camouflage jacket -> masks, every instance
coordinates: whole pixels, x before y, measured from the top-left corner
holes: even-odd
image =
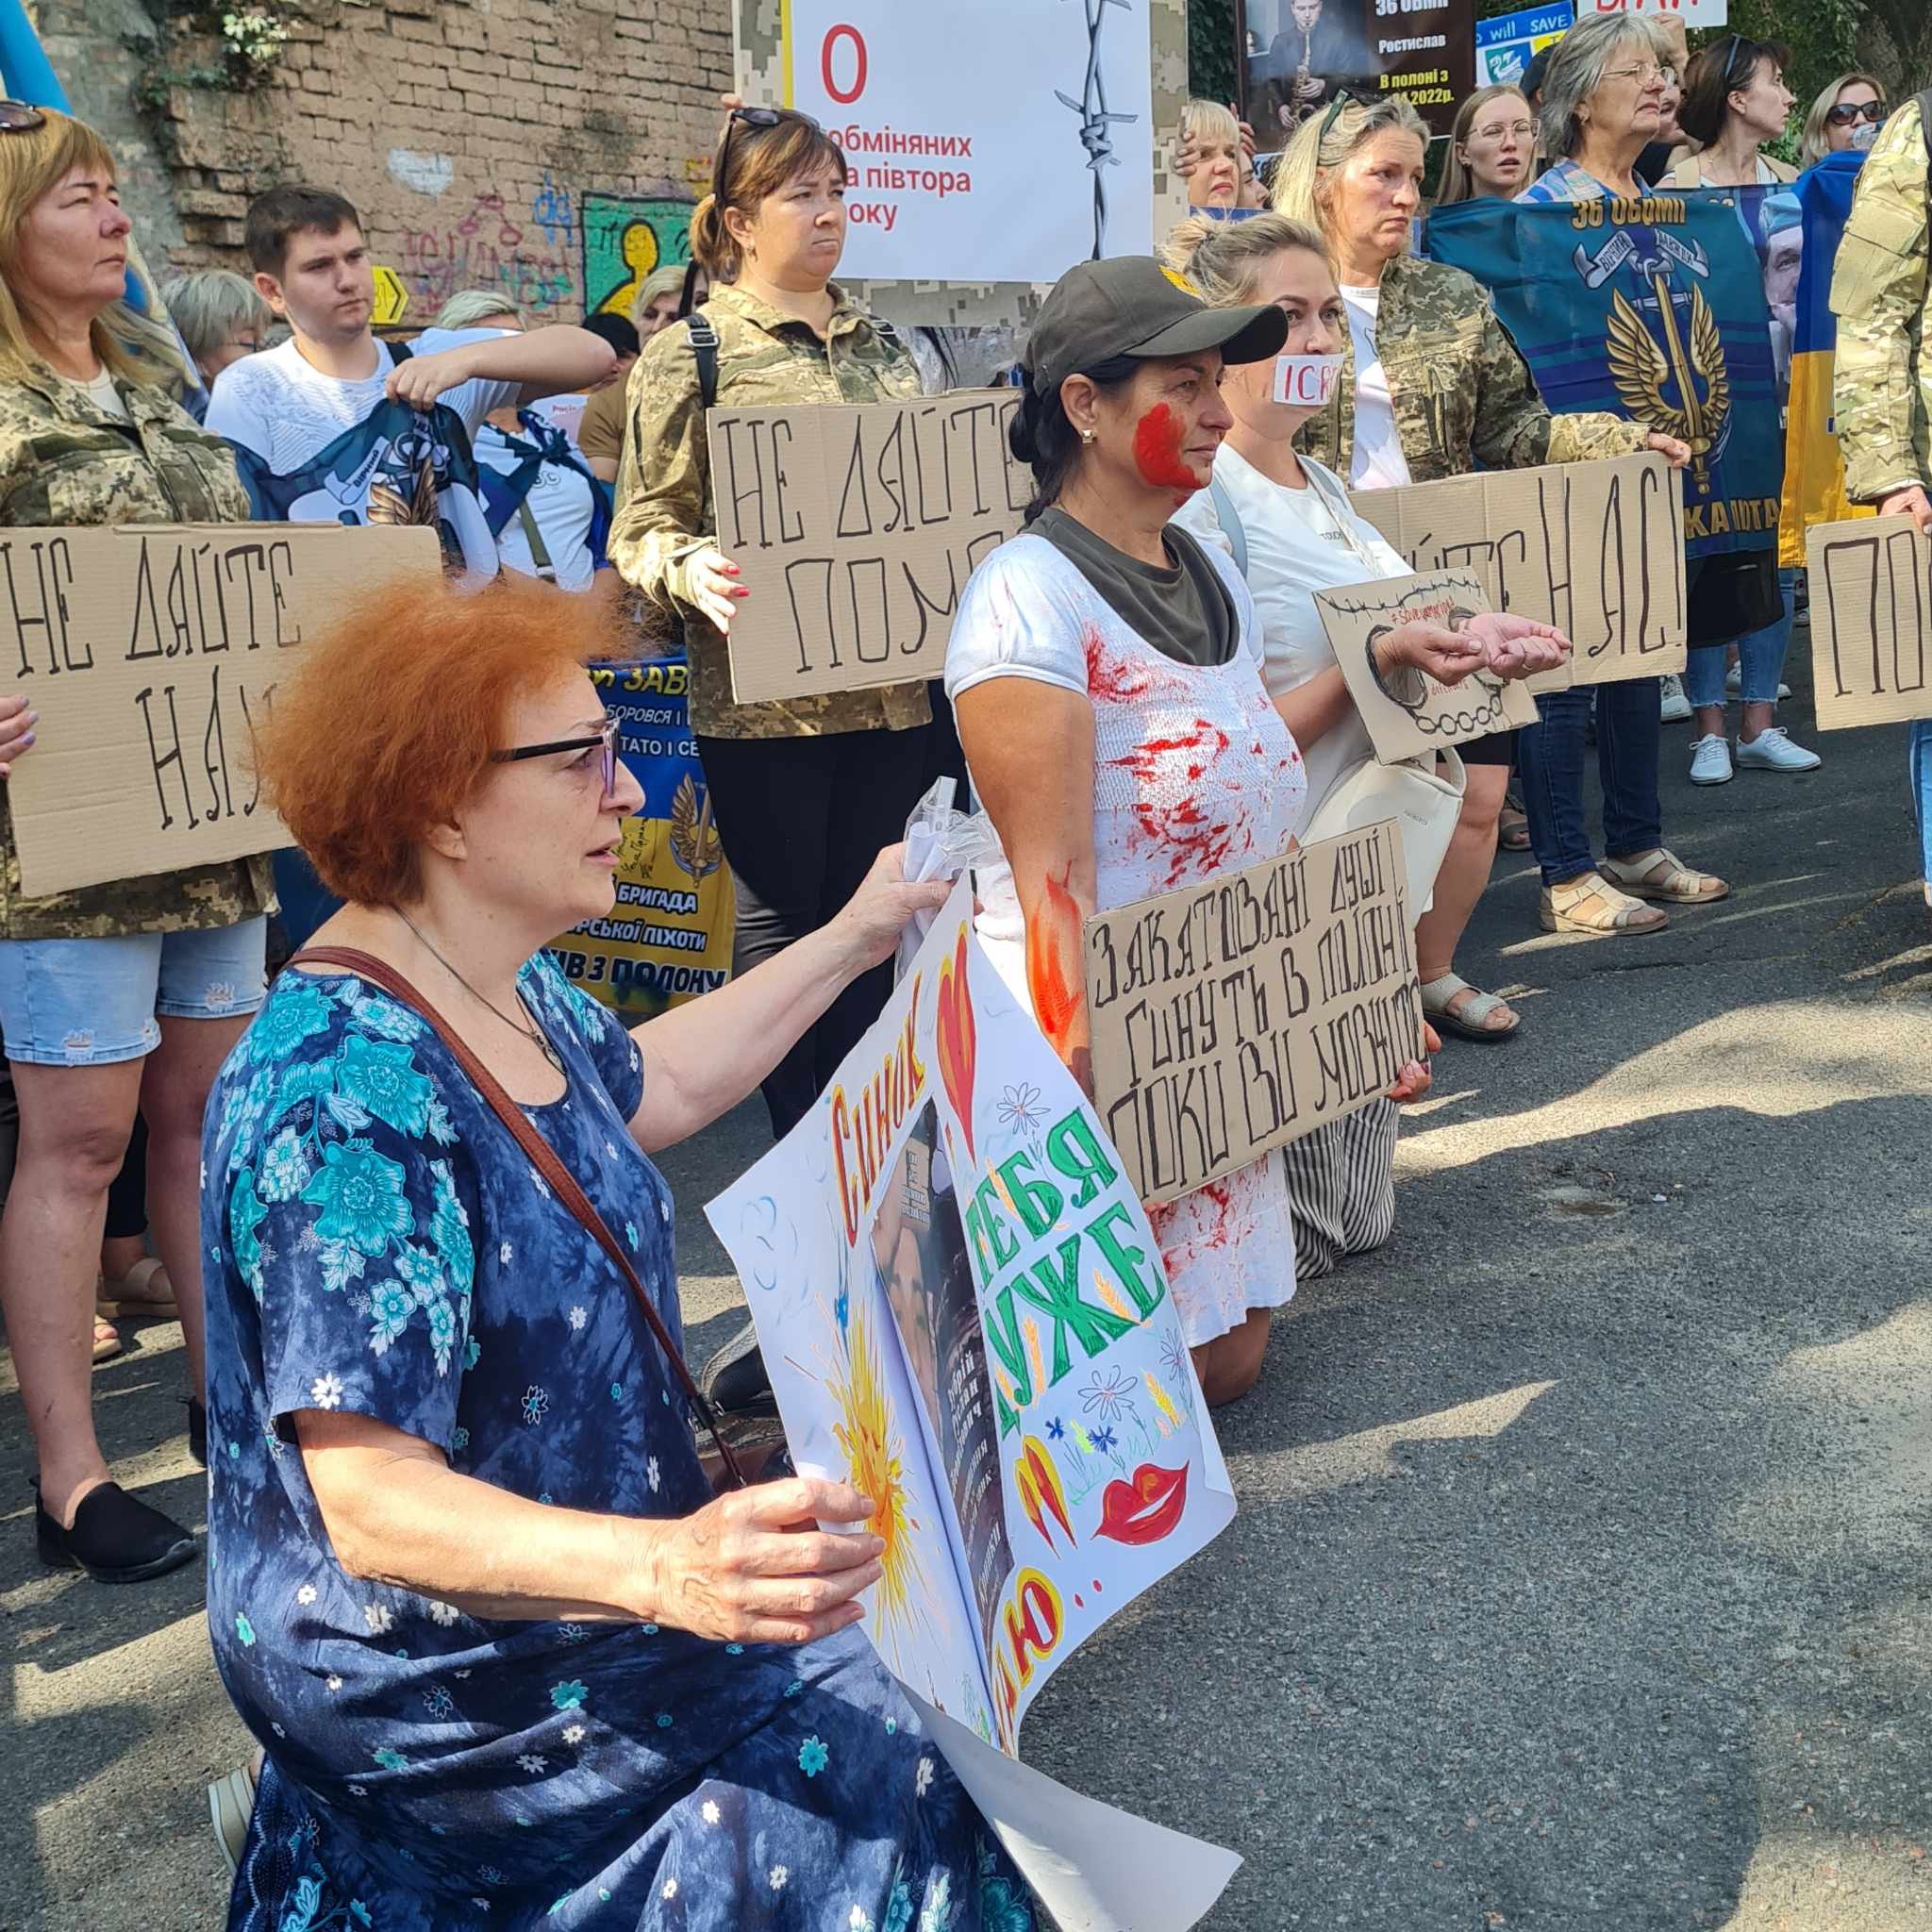
[[[1924,337],[1929,305],[1927,153],[1919,105],[1913,100],[1892,113],[1862,164],[1834,269],[1829,304],[1837,319],[1834,408],[1836,429],[1845,465],[1847,495],[1855,502],[1873,502],[1911,484],[1932,486],[1932,366],[1924,356]]]
[[[1520,468],[1629,454],[1644,447],[1645,428],[1606,412],[1553,415],[1543,402],[1523,358],[1475,279],[1447,264],[1403,255],[1388,262],[1381,278],[1374,341],[1390,387],[1399,439],[1413,482],[1426,482],[1483,468]],[[1330,405],[1298,432],[1296,446],[1347,478],[1353,458],[1356,372],[1352,334],[1343,335],[1343,371]]]
[[[119,379],[116,386],[131,420],[124,424],[104,413],[82,387],[39,367],[22,380],[0,382],[0,527],[245,521],[249,507],[227,445],[203,431],[160,388]],[[102,937],[218,927],[257,916],[275,905],[267,856],[124,880],[30,900],[23,898],[9,812],[0,804],[0,937],[14,939]]]
[[[683,323],[651,338],[627,379],[629,423],[619,472],[608,556],[623,577],[667,612],[685,616],[687,649],[691,668],[691,720],[694,731],[717,737],[761,738],[819,735],[871,728],[901,729],[928,723],[930,711],[924,682],[750,705],[733,703],[726,641],[710,623],[688,609],[688,559],[717,541],[698,365]],[[704,311],[719,337],[718,404],[734,408],[869,403],[920,394],[921,383],[914,358],[834,285],[835,309],[825,339],[734,285],[714,289]]]

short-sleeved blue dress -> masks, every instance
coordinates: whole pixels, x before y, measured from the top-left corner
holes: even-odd
[[[420,1019],[358,978],[284,974],[216,1083],[208,1116],[204,1200],[210,1418],[209,1617],[225,1686],[269,1757],[229,1919],[246,1932],[455,1932],[455,1928],[813,1928],[813,1932],[1032,1932],[1032,1900],[902,1695],[856,1633],[803,1648],[723,1644],[650,1624],[482,1622],[428,1597],[351,1576],[336,1561],[293,1439],[291,1414],[307,1407],[363,1413],[434,1443],[457,1470],[541,1504],[642,1517],[686,1514],[708,1500],[681,1397],[629,1291]],[[540,958],[524,970],[525,999],[566,1063],[567,1093],[528,1114],[625,1241],[674,1335],[679,1331],[670,1193],[626,1129],[642,1091],[640,1056],[624,1028]]]

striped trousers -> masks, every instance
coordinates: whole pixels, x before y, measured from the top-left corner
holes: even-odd
[[[1306,1282],[1328,1274],[1342,1258],[1379,1247],[1392,1232],[1395,1209],[1392,1166],[1399,1123],[1399,1108],[1385,1097],[1350,1117],[1332,1123],[1283,1149],[1295,1243],[1297,1282]]]

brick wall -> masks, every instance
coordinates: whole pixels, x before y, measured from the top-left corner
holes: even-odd
[[[221,63],[218,44],[171,26],[132,56],[111,9],[123,0],[42,0],[41,29],[77,107],[113,138],[125,173],[166,175],[165,208],[158,180],[133,202],[150,258],[175,265],[247,267],[240,250],[246,202],[264,187],[299,180],[338,189],[358,206],[376,260],[395,270],[411,292],[406,322],[425,325],[449,292],[475,286],[503,291],[542,320],[571,319],[585,309],[588,253],[592,301],[615,301],[655,259],[679,258],[686,204],[703,191],[731,65],[730,11],[715,0],[323,0],[307,8],[266,87],[242,93],[191,84],[158,88],[158,105],[134,112],[135,74],[175,75]]]

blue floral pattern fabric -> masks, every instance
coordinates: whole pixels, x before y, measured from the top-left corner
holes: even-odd
[[[1033,1932],[1031,1898],[891,1678],[856,1635],[801,1648],[721,1644],[650,1624],[482,1622],[445,1603],[350,1575],[336,1561],[293,1439],[296,1410],[365,1414],[439,1446],[456,1470],[541,1503],[633,1517],[689,1514],[709,1497],[680,1393],[625,1282],[550,1191],[425,1022],[360,979],[284,973],[215,1085],[205,1135],[204,1236],[209,1330],[209,1620],[224,1684],[269,1759],[229,1916],[234,1932],[437,1932],[502,1927],[691,1932],[754,1926],[833,1932]],[[641,1058],[622,1025],[540,957],[524,969],[524,998],[566,1064],[565,1094],[526,1111],[622,1240],[680,1341],[669,1190],[627,1131],[642,1093]]]

